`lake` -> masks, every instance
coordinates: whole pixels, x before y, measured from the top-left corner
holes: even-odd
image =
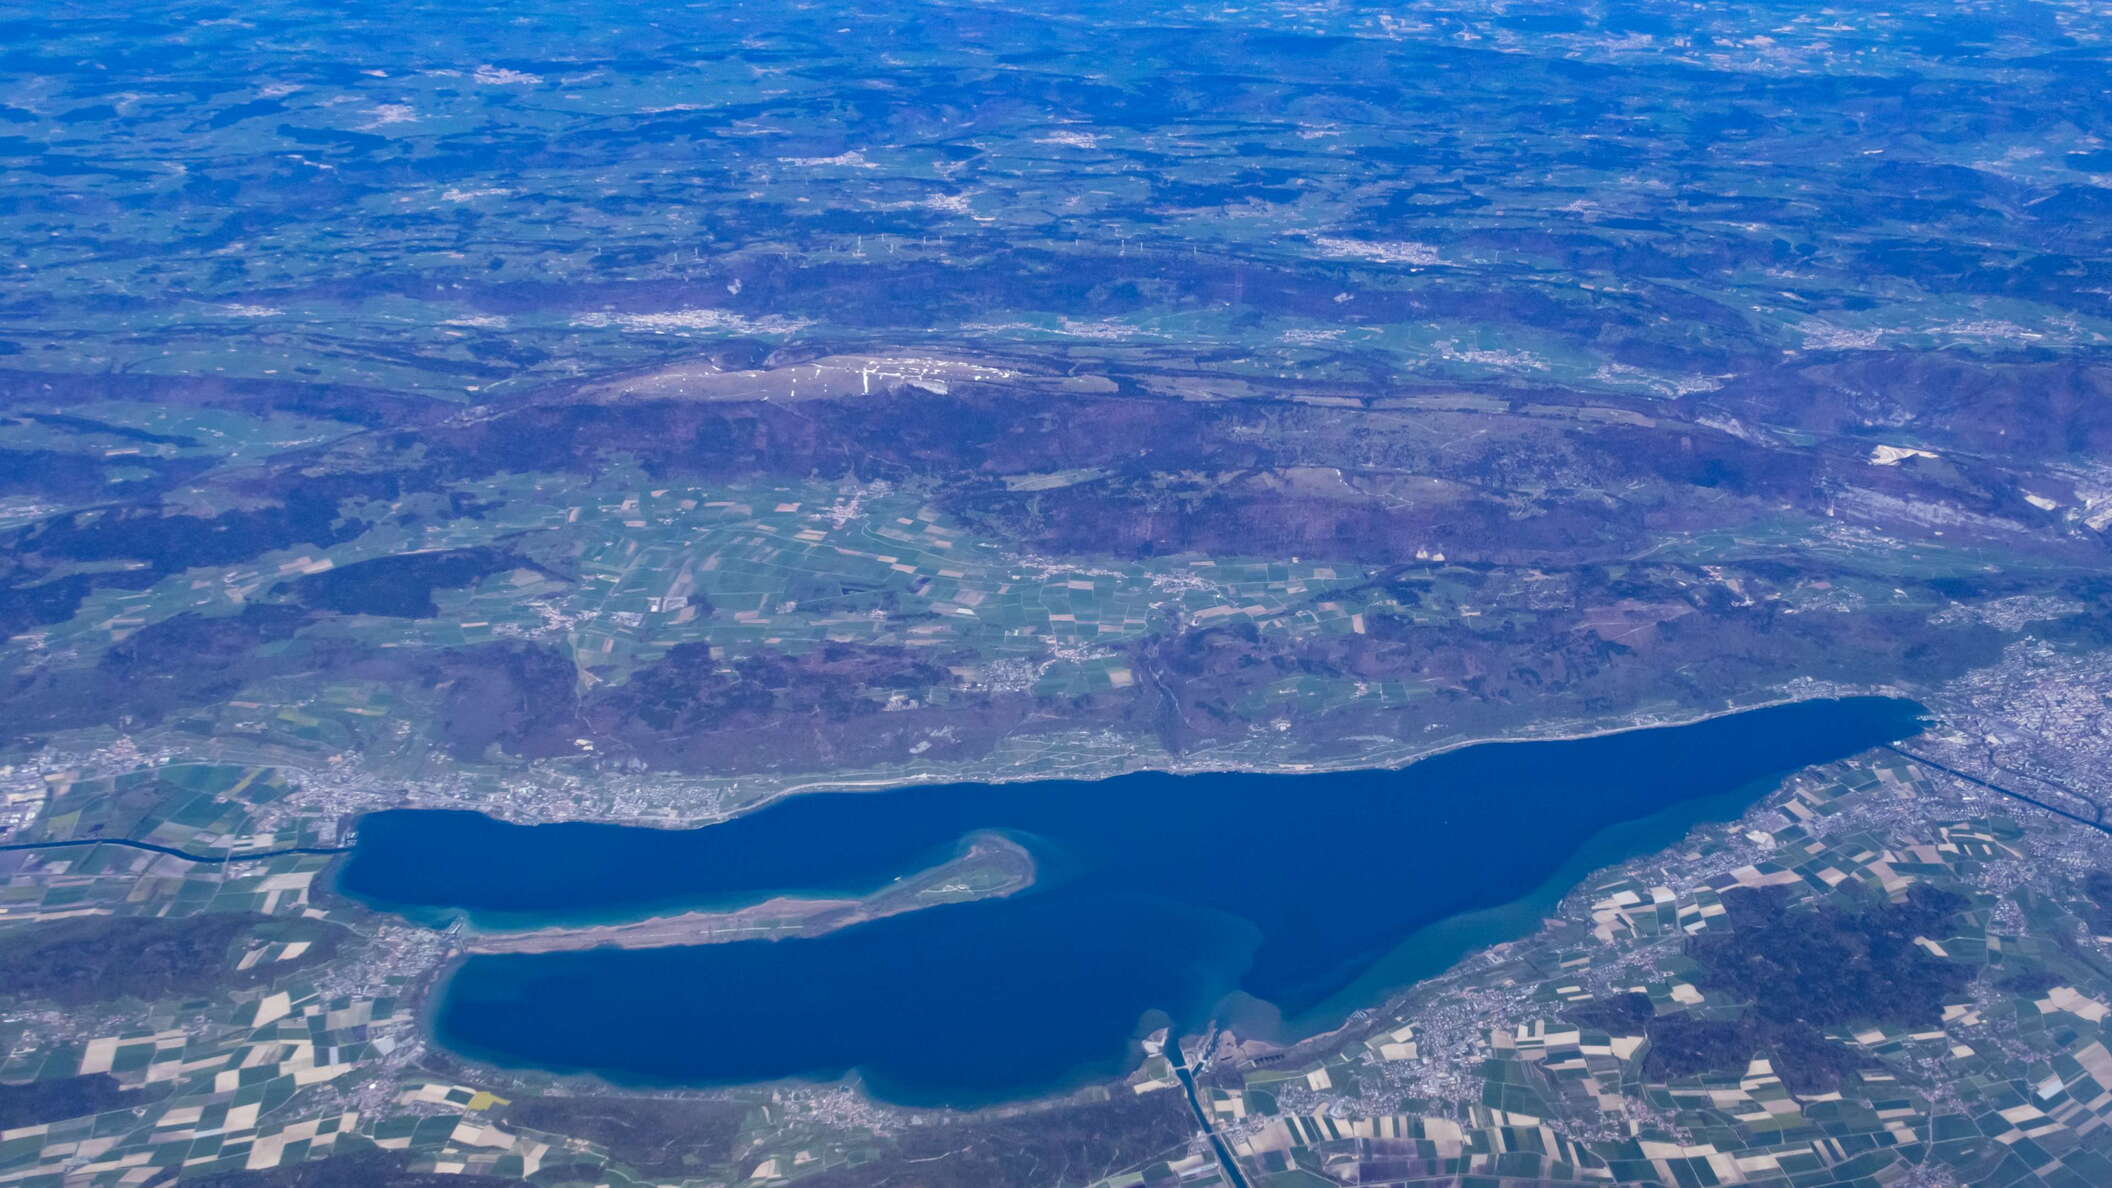
[[[967,1106],[1037,1094],[1131,1069],[1146,1021],[1196,1028],[1230,1010],[1248,1027],[1308,1033],[1483,946],[1527,934],[1564,893],[1593,870],[1673,844],[1698,821],[1733,819],[1790,772],[1918,733],[1924,708],[1908,700],[1853,697],[1768,707],[1684,725],[1560,741],[1484,744],[1445,753],[1404,768],[1290,775],[1142,773],[1104,780],[908,786],[887,791],[796,795],[725,823],[682,831],[581,823],[516,827],[476,813],[410,810],[368,814],[335,881],[341,893],[431,924],[460,911],[484,928],[586,923],[752,903],[776,894],[859,895],[951,857],[969,833],[996,830],[1025,846],[1037,861],[1036,885],[1012,897],[935,907],[812,938],[664,948],[470,956],[450,976],[434,1013],[436,1039],[461,1054],[503,1065],[591,1073],[627,1085],[710,1085],[857,1072],[875,1096],[906,1104]]]

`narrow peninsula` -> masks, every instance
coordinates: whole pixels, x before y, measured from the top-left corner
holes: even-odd
[[[697,911],[612,924],[546,927],[529,930],[467,930],[464,950],[476,954],[561,952],[602,947],[651,948],[818,936],[861,923],[940,905],[1011,896],[1031,885],[1036,871],[1032,856],[1021,845],[995,833],[975,834],[958,856],[859,898],[776,897],[745,907],[717,912]]]

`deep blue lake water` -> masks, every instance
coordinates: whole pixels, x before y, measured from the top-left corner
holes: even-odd
[[[1247,1024],[1310,1030],[1483,946],[1525,934],[1567,889],[1594,869],[1672,844],[1697,821],[1734,818],[1786,773],[1919,732],[1922,707],[1905,700],[1861,698],[1773,706],[1693,724],[1568,741],[1490,744],[1450,752],[1404,768],[1293,775],[1143,773],[1101,781],[913,786],[882,792],[798,795],[729,822],[684,832],[586,823],[515,827],[472,812],[396,811],[369,814],[337,879],[341,892],[421,919],[460,909],[487,927],[594,921],[745,903],[782,893],[859,894],[952,855],[970,832],[998,829],[1028,847],[1040,865],[1035,887],[1009,898],[928,909],[816,938],[669,948],[469,957],[450,978],[435,1012],[436,1038],[458,1052],[502,1064],[595,1074],[626,1084],[716,1084],[858,1071],[874,1094],[903,1103],[968,1105],[1033,1094],[1133,1067],[1140,1021],[1158,1011],[1191,1028],[1230,1008]]]

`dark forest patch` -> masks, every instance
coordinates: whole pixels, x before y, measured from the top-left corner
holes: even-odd
[[[210,468],[209,459],[165,459],[142,455],[128,455],[112,458],[48,449],[0,449],[0,494],[31,494],[64,499],[87,500],[134,497],[167,489],[171,485],[190,479]],[[147,477],[121,477],[124,471],[148,471]]]
[[[1969,905],[1962,896],[1918,884],[1903,903],[1854,908],[1831,905],[1791,911],[1789,893],[1779,888],[1733,890],[1724,897],[1730,928],[1702,934],[1689,942],[1686,950],[1699,966],[1697,981],[1707,992],[1746,1004],[1738,1020],[1703,1019],[1681,1014],[1652,1020],[1646,1071],[1652,1077],[1682,1077],[1708,1072],[1736,1072],[1755,1055],[1766,1054],[1784,1083],[1794,1092],[1828,1092],[1861,1060],[1857,1054],[1825,1038],[1822,1030],[1862,1023],[1933,1025],[1941,1020],[1943,1003],[1961,994],[1977,969],[1936,957],[1914,941],[1918,936],[1938,941],[1949,935],[1949,921]]]
[[[325,546],[349,539],[365,527],[357,522],[338,522],[337,500],[322,491],[293,486],[278,505],[255,509],[233,510],[209,517],[171,513],[157,504],[142,504],[43,521],[0,538],[0,550],[11,556],[34,554],[74,561],[133,560],[166,574],[197,566],[233,564],[298,542]]]
[[[165,444],[191,448],[201,447],[202,443],[197,438],[187,435],[167,435],[75,415],[28,412],[23,414],[27,419],[46,426],[80,434],[99,434],[147,444]]]
[[[483,757],[495,743],[502,751],[529,759],[574,753],[571,738],[578,732],[578,672],[570,658],[547,646],[513,641],[451,650],[439,655],[430,666],[429,681],[444,689],[438,730],[458,757],[471,760]]]
[[[144,627],[110,648],[97,663],[101,670],[129,681],[179,681],[197,675],[186,671],[200,666],[219,669],[239,661],[264,644],[291,638],[308,617],[299,608],[251,603],[232,616],[208,616],[189,611]]]
[[[343,926],[315,920],[283,920],[252,913],[215,913],[177,918],[96,916],[33,924],[0,932],[0,996],[36,999],[72,1008],[130,999],[156,1001],[204,995],[265,981],[282,973],[323,961],[333,954],[347,931]],[[245,972],[234,969],[237,947],[280,941],[309,941],[311,947],[297,959],[261,964]]]
[[[280,505],[227,512],[214,516],[180,515],[157,503],[143,502],[61,516],[0,533],[0,634],[72,619],[87,596],[98,588],[145,589],[168,575],[193,567],[234,564],[300,542],[326,547],[356,537],[367,525],[338,519],[336,495],[312,484],[291,486]],[[90,571],[54,578],[49,575],[67,562],[91,565]]]
[[[77,668],[50,665],[0,681],[0,736],[138,719],[151,722],[174,710],[229,697],[249,682],[302,662],[298,656],[259,654],[268,645],[292,639],[311,613],[299,607],[251,603],[236,614],[213,616],[189,612],[146,626],[108,649],[93,666]]]
[[[47,580],[38,575],[27,575],[16,584],[0,587],[0,637],[15,635],[33,628],[64,622],[76,614],[84,599],[97,588],[138,590],[153,585],[159,578],[152,570],[141,569],[128,571],[79,573]]]
[[[1633,1036],[1643,1034],[1654,1016],[1654,1007],[1648,995],[1638,992],[1626,992],[1579,1004],[1566,1011],[1566,1018],[1580,1027],[1600,1031],[1612,1036]]]
[[[166,1094],[167,1086],[127,1090],[113,1077],[100,1073],[72,1077],[42,1080],[20,1084],[0,1084],[0,1131],[127,1108],[154,1100]]]
[[[248,604],[237,615],[211,616],[188,612],[145,627],[108,649],[92,668],[40,670],[0,687],[8,728],[22,733],[129,719],[154,720],[173,710],[230,696],[248,682],[281,665],[258,662],[258,651],[266,645],[293,638],[309,613],[297,607]]]
[[[2088,905],[2084,913],[2086,920],[2095,933],[2102,935],[2112,934],[2112,871],[2099,870],[2090,872],[2083,881],[2082,888]]]
[[[428,619],[439,613],[433,595],[436,590],[463,588],[493,573],[524,566],[540,567],[506,550],[486,546],[390,556],[359,562],[303,577],[287,584],[296,599],[312,608],[339,613]]]

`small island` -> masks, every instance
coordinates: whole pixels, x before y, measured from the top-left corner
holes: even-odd
[[[741,908],[724,911],[697,911],[605,925],[557,926],[518,931],[467,930],[464,951],[475,954],[544,953],[609,947],[651,948],[818,936],[858,924],[933,906],[1009,896],[1031,885],[1036,871],[1032,856],[1020,845],[998,834],[976,834],[956,858],[899,880],[862,898],[808,898],[781,896]]]

